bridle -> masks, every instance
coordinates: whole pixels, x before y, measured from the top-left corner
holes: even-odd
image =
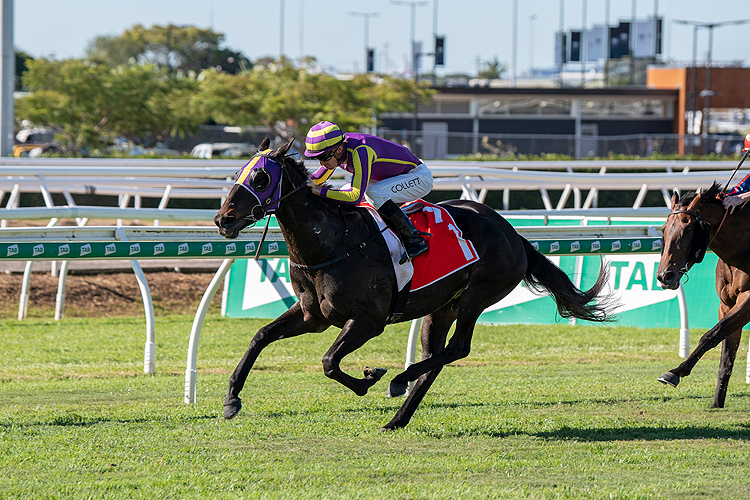
[[[667,217],[677,214],[685,214],[695,219],[698,224],[697,232],[693,238],[692,246],[688,252],[688,258],[683,268],[678,270],[681,276],[686,275],[690,268],[695,264],[702,262],[709,245],[712,243],[722,226],[726,217],[726,213],[712,239],[710,236],[710,223],[705,220],[697,213],[686,210],[673,210]],[[665,245],[662,243],[662,252],[663,254]]]
[[[252,209],[254,210],[244,218],[250,221],[248,227],[252,227],[259,221],[266,217],[266,222],[254,259],[258,260],[270,223],[270,219],[269,215],[275,214],[282,206],[285,200],[306,186],[305,179],[299,175],[295,175],[296,179],[302,181],[300,184],[296,185],[286,166],[287,155],[280,159],[263,153],[259,153],[255,156],[261,156],[266,158],[279,166],[280,172],[279,179],[276,186],[271,189],[278,193],[266,199],[265,204],[260,202],[258,195],[251,189],[246,186],[242,183],[238,183],[258,200],[258,205]],[[292,187],[286,194],[281,195],[285,177]],[[256,209],[260,209],[261,215],[257,217],[255,213]],[[271,175],[266,170],[267,175]]]

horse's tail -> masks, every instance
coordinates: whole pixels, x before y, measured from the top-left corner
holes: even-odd
[[[546,257],[535,249],[526,239],[521,237],[527,257],[528,264],[523,280],[529,288],[538,292],[548,292],[554,297],[559,314],[566,318],[574,317],[583,320],[595,322],[604,322],[612,320],[610,309],[613,305],[611,296],[607,295],[595,300],[608,280],[610,270],[605,266],[601,266],[598,278],[594,286],[587,291],[579,290],[562,270],[549,261]]]

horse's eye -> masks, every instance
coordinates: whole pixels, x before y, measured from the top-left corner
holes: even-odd
[[[692,231],[692,226],[687,226],[685,229],[685,233],[688,233]]]
[[[266,191],[270,186],[271,178],[268,172],[264,169],[259,169],[254,171],[251,177],[251,186],[255,191],[260,192]]]

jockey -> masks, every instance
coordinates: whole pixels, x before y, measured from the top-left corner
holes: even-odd
[[[737,205],[741,205],[750,200],[750,174],[748,174],[733,188],[727,193],[723,201],[723,205],[725,209],[730,209],[731,213]],[[750,150],[750,133],[748,133],[744,140],[744,148],[741,150],[746,153]]]
[[[321,197],[333,199],[344,203],[359,204],[363,199],[373,206],[397,233],[404,244],[407,253],[401,259],[401,264],[427,251],[428,247],[420,233],[401,209],[400,204],[413,201],[428,194],[433,187],[433,177],[426,165],[405,147],[372,135],[356,133],[343,133],[339,127],[332,122],[322,121],[311,128],[306,138],[306,156],[317,159],[320,163],[320,168],[310,176],[309,184],[313,192]],[[351,183],[336,189],[323,185],[338,166],[352,174]]]

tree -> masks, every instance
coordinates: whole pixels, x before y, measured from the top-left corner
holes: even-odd
[[[495,55],[492,61],[485,61],[485,68],[477,73],[477,78],[484,79],[497,79],[501,78],[503,74],[507,72],[507,66],[499,62],[499,60]]]
[[[87,48],[87,60],[97,63],[105,63],[113,67],[121,65],[148,64],[171,71],[187,73],[192,71],[196,73],[206,69],[212,68],[234,74],[253,66],[242,53],[220,46],[224,39],[224,35],[207,29],[202,29],[192,26],[177,26],[170,24],[166,26],[153,26],[147,29],[141,25],[136,25],[119,36],[101,36],[94,39]]]
[[[24,76],[24,84],[28,86],[32,95],[16,100],[16,119],[50,127],[56,131],[58,139],[66,152],[75,153],[86,147],[93,148],[99,147],[115,137],[123,136],[138,144],[167,135],[196,130],[204,117],[191,111],[192,97],[198,84],[192,78],[168,78],[164,71],[155,71],[153,67],[138,65],[111,68],[104,64],[92,64],[76,59],[61,61],[39,59],[29,62],[28,71]]]
[[[256,66],[253,70],[233,76],[214,71],[206,71],[200,77],[200,91],[196,99],[196,107],[217,122],[248,126],[263,125],[278,136],[287,140],[292,137],[303,138],[311,125],[323,120],[335,121],[342,129],[349,130],[376,125],[378,117],[385,112],[413,110],[416,98],[423,102],[430,98],[432,91],[409,80],[360,74],[349,80],[338,79],[334,76],[311,71],[305,67],[295,67],[287,58],[264,67]]]

